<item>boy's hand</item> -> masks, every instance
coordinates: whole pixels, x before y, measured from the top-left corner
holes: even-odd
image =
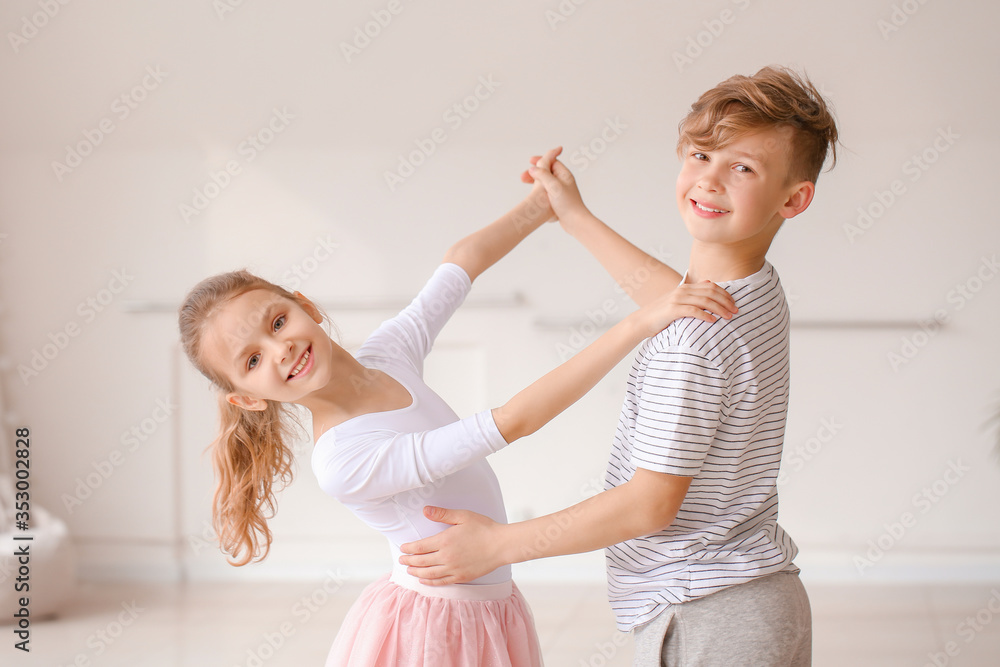
[[[540,183],[545,187],[553,212],[567,232],[572,232],[572,225],[578,217],[589,213],[583,201],[574,177],[564,164],[555,159],[559,153],[554,154],[550,151],[542,156],[533,156],[530,161],[533,166],[521,174],[521,181],[528,183]]]
[[[407,573],[419,577],[421,583],[427,585],[441,585],[467,582],[485,575],[506,564],[500,554],[500,533],[505,526],[472,511],[447,509],[429,506],[424,508],[424,515],[431,520],[454,525],[442,532],[419,541],[401,545],[400,549],[404,554],[398,561],[407,567]]]
[[[692,317],[710,322],[716,321],[719,316],[729,319],[738,312],[734,299],[726,290],[710,281],[706,280],[695,284],[682,284],[670,292],[652,301],[633,313],[643,328],[647,337],[655,335],[676,319],[684,317]]]

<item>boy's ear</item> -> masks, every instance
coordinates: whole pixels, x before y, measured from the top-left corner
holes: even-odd
[[[321,324],[323,320],[322,314],[320,313],[318,308],[306,297],[296,290],[294,294],[303,310],[317,323]]]
[[[232,404],[244,409],[252,411],[264,411],[267,407],[267,401],[261,399],[257,399],[231,392],[226,396],[226,400]]]
[[[801,181],[793,186],[790,190],[790,193],[778,213],[785,219],[790,219],[803,212],[810,205],[815,193],[815,184],[810,181]]]

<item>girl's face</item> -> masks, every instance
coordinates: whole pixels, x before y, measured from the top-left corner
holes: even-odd
[[[326,386],[332,374],[333,342],[320,325],[322,316],[312,303],[304,298],[302,304],[265,289],[255,289],[233,298],[214,314],[205,333],[202,348],[206,363],[231,382],[235,390],[226,397],[230,402],[248,409],[262,409],[267,406],[264,400],[298,403],[304,397]]]

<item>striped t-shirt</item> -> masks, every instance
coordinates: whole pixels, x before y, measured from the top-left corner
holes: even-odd
[[[622,632],[651,620],[668,605],[699,598],[724,588],[783,570],[798,571],[792,562],[798,548],[777,523],[778,505],[776,482],[781,456],[789,390],[788,334],[789,315],[782,287],[772,266],[766,262],[760,271],[741,279],[720,283],[734,298],[740,312],[730,320],[720,319],[713,323],[684,317],[642,344],[633,363],[606,476],[606,489],[628,482],[637,468],[694,478],[673,523],[663,531],[614,545],[606,550],[610,601]]]

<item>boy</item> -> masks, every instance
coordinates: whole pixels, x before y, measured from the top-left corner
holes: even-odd
[[[606,547],[610,599],[621,631],[636,630],[636,665],[809,665],[811,660],[811,619],[808,598],[792,561],[798,548],[777,523],[776,479],[780,462],[788,396],[788,312],[782,288],[765,255],[782,222],[803,212],[812,201],[818,176],[830,148],[835,162],[836,124],[821,95],[809,81],[783,68],[767,67],[750,77],[734,76],[702,95],[681,124],[678,151],[683,163],[676,185],[678,208],[693,242],[686,282],[714,280],[733,295],[739,314],[713,323],[682,318],[642,344],[634,361],[606,476],[606,491],[560,512],[515,524],[496,524],[471,512],[425,508],[428,518],[457,525],[429,539],[402,546],[402,562],[427,584],[464,582],[504,564]],[[544,184],[561,225],[586,245],[621,285],[636,285],[629,272],[650,266],[649,277],[630,292],[639,305],[675,286],[680,277],[614,233],[585,208],[571,174],[558,162],[541,161],[527,173]]]

